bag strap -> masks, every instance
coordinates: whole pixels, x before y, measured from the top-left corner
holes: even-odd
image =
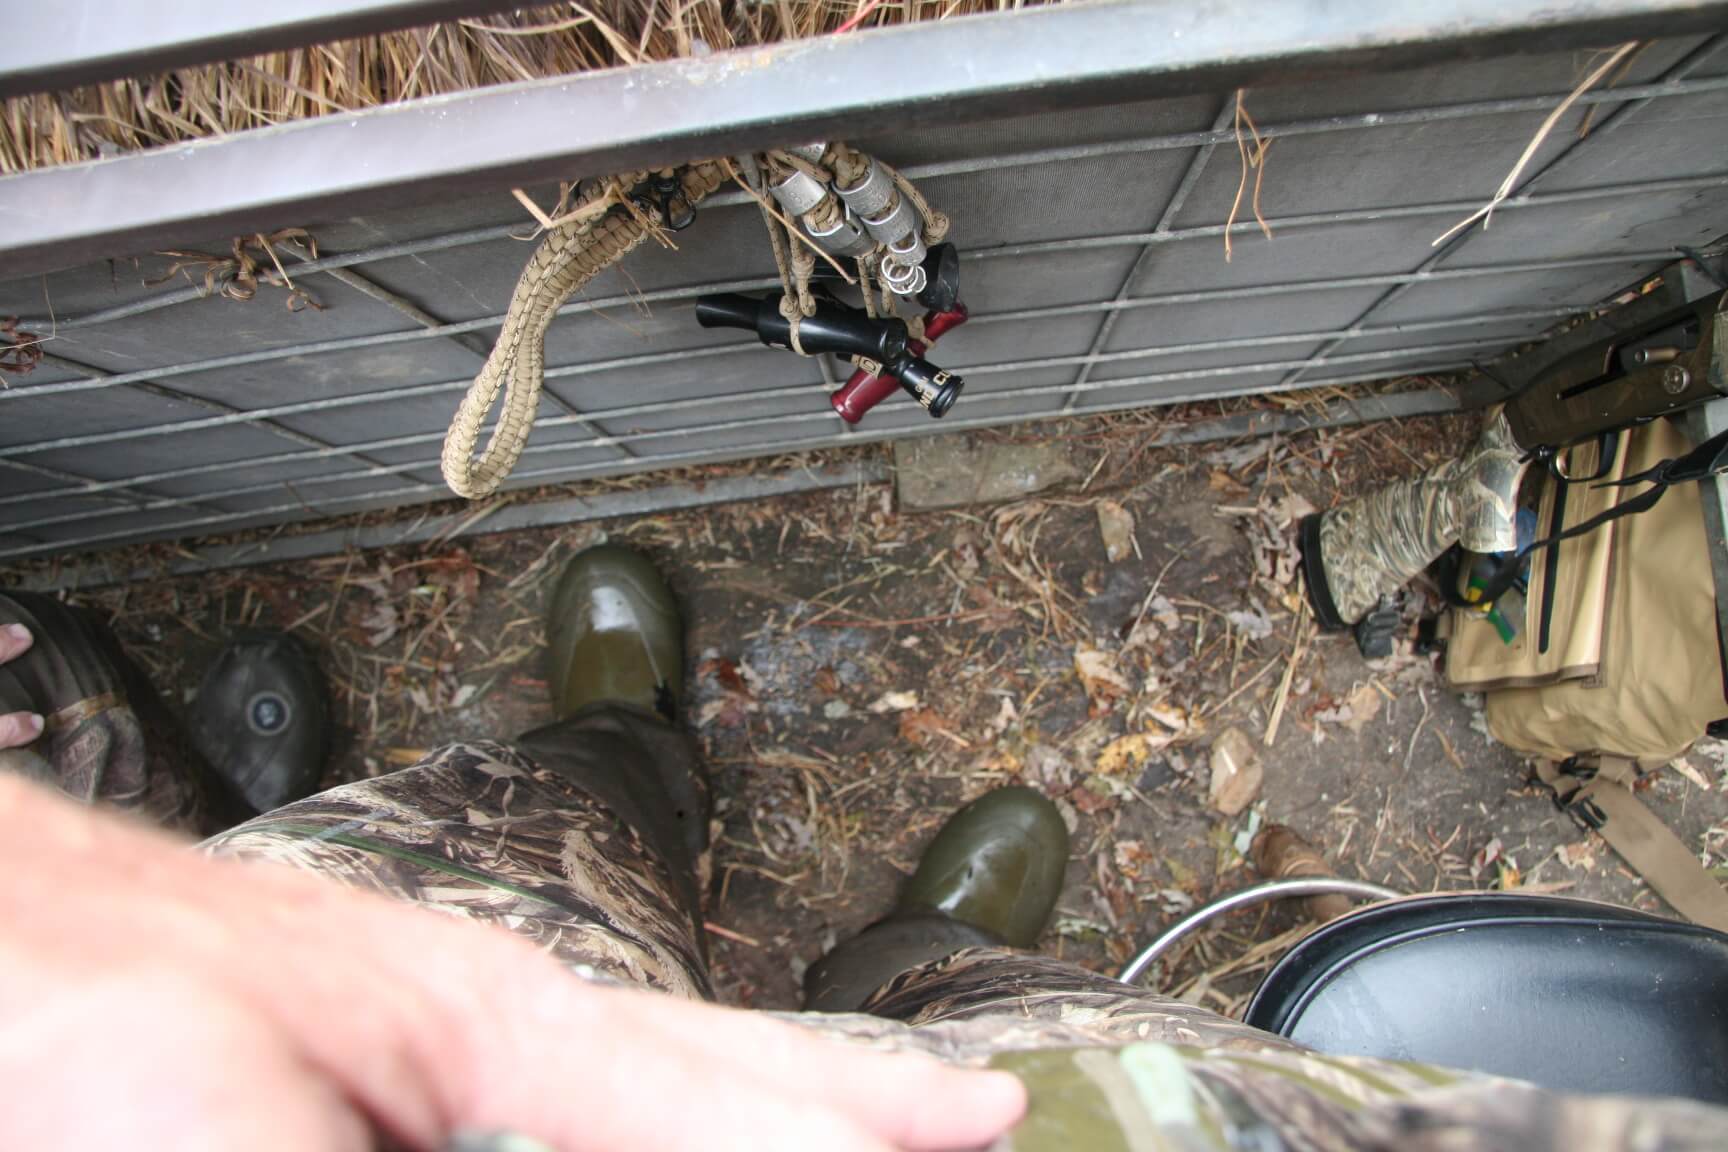
[[[1680,457],[1663,460],[1643,471],[1616,481],[1602,481],[1593,485],[1598,488],[1625,487],[1643,483],[1652,485],[1647,490],[1625,499],[1595,516],[1548,537],[1536,540],[1522,547],[1499,568],[1478,591],[1478,603],[1494,602],[1515,583],[1525,559],[1536,551],[1582,536],[1611,521],[1650,510],[1655,507],[1669,488],[1677,484],[1700,481],[1728,470],[1728,431],[1723,431]],[[1555,473],[1556,480],[1563,485],[1572,482]],[[1454,589],[1446,585],[1450,602]]]
[[[1728,932],[1728,894],[1671,830],[1637,798],[1631,787],[1640,775],[1634,762],[1617,756],[1573,757],[1563,762],[1538,760],[1537,777],[1554,792],[1554,803],[1582,826],[1595,830],[1665,901],[1688,920],[1719,931]]]

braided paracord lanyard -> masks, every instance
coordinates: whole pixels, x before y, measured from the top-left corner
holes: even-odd
[[[553,318],[573,294],[664,226],[664,210],[633,201],[629,190],[651,177],[649,172],[624,173],[590,189],[544,237],[518,282],[494,347],[456,411],[444,443],[440,470],[453,493],[471,499],[492,495],[513,470],[531,432],[543,384],[545,336]],[[872,273],[881,283],[882,307],[893,310],[893,276],[903,291],[914,262],[874,240],[853,216],[845,198],[864,191],[877,220],[915,219],[917,239],[901,246],[914,255],[941,242],[949,228],[948,218],[932,209],[909,180],[885,164],[836,142],[812,157],[813,150],[768,153],[751,159],[746,167],[762,174],[775,199],[787,205],[778,183],[803,177],[819,186],[814,205],[795,214],[801,228],[770,207],[769,197],[742,177],[730,161],[701,161],[677,172],[682,201],[691,209],[729,179],[736,179],[760,203],[782,285],[781,313],[791,321],[793,349],[801,354],[797,325],[818,307],[809,283],[818,257],[833,263],[834,244],[822,241],[837,234],[853,238],[846,254],[855,259],[867,307],[873,314]],[[475,455],[487,415],[504,393],[497,423],[479,456]],[[885,195],[875,184],[889,181]]]

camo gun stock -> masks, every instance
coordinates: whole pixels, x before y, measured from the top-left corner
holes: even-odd
[[[1545,345],[1484,375],[1511,393],[1502,407],[1491,411],[1484,431],[1471,449],[1422,475],[1400,481],[1302,521],[1298,534],[1309,603],[1321,628],[1336,631],[1356,626],[1365,653],[1364,621],[1387,604],[1387,598],[1455,544],[1478,554],[1525,552],[1557,540],[1535,542],[1519,549],[1515,524],[1519,484],[1530,466],[1546,466],[1567,483],[1599,481],[1607,468],[1590,477],[1564,475],[1558,453],[1571,445],[1600,440],[1599,460],[1609,461],[1616,431],[1728,395],[1728,323],[1724,319],[1724,293],[1677,305],[1660,297],[1637,301],[1552,341],[1560,351]],[[1618,483],[1648,482],[1655,486],[1621,504],[1614,514],[1640,511],[1654,504],[1668,485],[1717,473],[1728,461],[1728,441],[1719,436],[1688,455]],[[1568,537],[1598,526],[1601,518],[1567,531]]]

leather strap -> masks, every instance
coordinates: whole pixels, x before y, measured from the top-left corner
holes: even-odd
[[[1674,909],[1689,920],[1715,930],[1728,932],[1728,891],[1724,890],[1669,828],[1637,798],[1631,787],[1640,775],[1634,763],[1621,757],[1575,757],[1564,762],[1538,760],[1537,775],[1554,793],[1556,804],[1582,824],[1599,832],[1612,848]]]

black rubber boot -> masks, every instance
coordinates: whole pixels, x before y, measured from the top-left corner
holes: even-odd
[[[1024,787],[1007,787],[987,793],[952,816],[926,849],[894,912],[824,956],[805,973],[806,1008],[818,1011],[853,1011],[898,974],[970,946],[1031,948],[1047,924],[1059,897],[1067,862],[1069,835],[1058,809],[1043,793]]]
[[[327,686],[312,653],[297,638],[284,633],[260,631],[243,634],[227,644],[207,671],[189,715],[191,735],[196,746],[217,772],[226,777],[254,810],[263,813],[316,792],[328,760],[332,734]]]

